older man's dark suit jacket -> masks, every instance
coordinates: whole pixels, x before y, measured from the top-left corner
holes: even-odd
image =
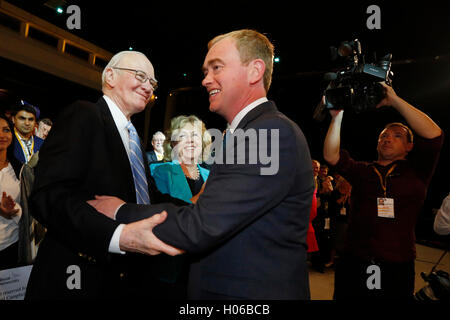
[[[270,140],[267,144],[269,151],[279,155],[279,171],[274,175],[260,175],[260,169],[265,166],[260,163],[256,164],[217,164],[213,165],[203,193],[196,204],[181,208],[169,204],[150,206],[127,204],[118,211],[117,220],[127,222],[141,219],[165,208],[168,212],[168,218],[164,223],[154,228],[155,235],[163,241],[195,255],[191,266],[189,284],[189,298],[194,299],[226,298],[245,299],[309,299],[309,284],[306,261],[306,236],[314,187],[310,153],[305,137],[297,125],[278,111],[273,102],[265,102],[249,112],[240,123],[238,127],[248,132],[254,131],[279,129],[279,151],[271,148]],[[250,145],[245,141],[245,149],[248,156]],[[252,147],[261,149],[261,145]]]
[[[151,265],[152,257],[130,254],[122,255],[108,253],[109,244],[118,223],[99,213],[85,202],[97,195],[113,195],[130,202],[136,202],[134,181],[128,157],[121,138],[105,100],[101,98],[96,104],[84,101],[76,102],[62,111],[40,151],[40,159],[35,171],[35,182],[31,199],[32,211],[35,218],[45,226],[48,231],[38,251],[27,288],[26,299],[54,298],[59,299],[125,297],[139,293],[132,283],[145,283],[145,278],[152,272],[149,266],[144,273],[144,266]],[[146,163],[151,202],[158,203],[160,194],[157,190]],[[78,274],[81,286],[77,289],[77,278]]]

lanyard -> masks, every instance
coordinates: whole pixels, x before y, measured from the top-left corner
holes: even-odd
[[[380,183],[384,193],[384,197],[386,198],[387,177],[392,173],[397,164],[394,164],[388,171],[385,176],[383,181],[381,174],[375,166],[373,166],[374,171],[376,172],[380,179]]]
[[[26,162],[27,164],[30,159],[33,153],[34,147],[34,139],[32,135],[31,137],[32,141],[31,150],[27,146],[23,144],[22,140],[17,131],[15,127],[14,130],[17,139],[20,144],[25,156]]]

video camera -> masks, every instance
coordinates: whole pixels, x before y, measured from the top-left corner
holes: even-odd
[[[427,275],[423,272],[421,272],[421,277],[429,284],[416,292],[414,296],[415,300],[423,301],[432,300],[443,300],[450,301],[450,278],[448,273],[439,269],[438,271],[432,271]]]
[[[361,44],[357,39],[353,41],[345,41],[340,44],[339,48],[331,47],[332,53],[332,58],[335,60],[339,55],[345,59],[346,63],[345,68],[336,72],[331,72],[324,74],[324,80],[331,81],[325,92],[325,105],[321,105],[321,110],[315,110],[315,119],[324,118],[320,114],[326,109],[352,109],[357,113],[362,112],[375,107],[384,97],[384,91],[379,82],[384,81],[386,84],[391,85],[391,80],[389,76],[393,75],[391,68],[391,62],[392,54],[387,54],[375,63],[365,63],[365,59],[361,50]]]

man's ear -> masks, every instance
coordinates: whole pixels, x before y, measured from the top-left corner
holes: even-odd
[[[112,68],[107,68],[105,72],[105,84],[112,88],[116,85],[115,84],[117,78],[117,74],[115,73],[114,72]]]
[[[261,59],[256,59],[249,62],[249,80],[252,85],[258,82],[263,78],[265,70],[265,64],[263,60]]]

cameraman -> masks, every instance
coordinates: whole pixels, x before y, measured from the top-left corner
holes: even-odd
[[[399,112],[416,133],[414,157],[406,157],[413,147],[413,135],[408,127],[400,123],[388,124],[379,136],[377,148],[378,160],[370,163],[353,160],[347,151],[340,149],[340,131],[344,110],[329,110],[332,118],[324,143],[324,159],[352,185],[351,204],[351,213],[349,217],[348,232],[343,257],[336,263],[334,299],[355,298],[392,298],[397,299],[412,298],[414,293],[415,225],[425,199],[427,188],[436,166],[443,141],[443,131],[426,115],[396,95],[393,88],[383,83],[384,98],[376,107],[391,106]],[[375,269],[368,266],[379,266]]]

